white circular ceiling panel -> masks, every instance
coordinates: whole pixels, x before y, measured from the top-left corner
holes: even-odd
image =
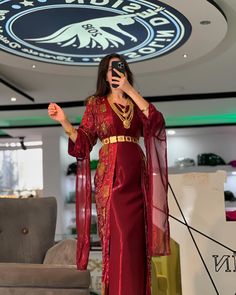
[[[93,67],[97,65],[104,55],[114,52],[123,54],[129,63],[133,63],[133,69],[139,73],[157,72],[173,68],[206,55],[222,42],[227,32],[227,21],[220,9],[211,1],[204,0],[160,1],[135,0],[131,1],[115,0],[89,0],[65,0],[11,1],[5,0],[0,2],[0,57],[2,62],[9,65],[29,69],[34,64],[38,71],[50,73],[93,76],[95,73]]]

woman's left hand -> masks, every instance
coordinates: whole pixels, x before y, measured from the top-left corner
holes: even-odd
[[[118,77],[114,77],[113,75],[112,80],[112,84],[118,85],[119,86],[116,89],[120,89],[126,93],[132,88],[132,87],[127,78],[126,75],[120,72],[116,69],[113,70],[120,76]]]

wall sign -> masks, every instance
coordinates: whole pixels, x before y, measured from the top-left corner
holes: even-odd
[[[197,295],[201,294],[214,295],[236,295],[236,286],[235,282],[236,264],[235,238],[234,234],[236,225],[235,222],[227,222],[225,215],[224,189],[227,175],[226,171],[216,169],[216,172],[208,172],[193,172],[187,171],[180,174],[169,174],[169,182],[172,188],[168,195],[170,211],[170,229],[171,237],[179,244],[180,250],[180,255],[182,286],[182,295],[186,294]]]
[[[191,33],[191,24],[182,14],[173,8],[159,1],[132,0],[134,1],[114,0],[31,0],[14,1],[4,0],[0,2],[0,49],[13,54],[36,60],[53,63],[72,65],[97,65],[103,56],[112,52],[118,52],[124,55],[129,63],[155,58],[169,53],[178,48],[186,42]]]

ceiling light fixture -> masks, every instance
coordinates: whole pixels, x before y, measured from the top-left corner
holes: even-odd
[[[176,133],[176,131],[174,130],[168,130],[167,133],[169,135],[175,135]]]
[[[32,142],[27,142],[25,143],[26,147],[37,146],[42,146],[43,144],[43,142],[41,141],[30,141]]]
[[[184,58],[188,58],[188,54],[186,53],[184,54],[183,55]]]
[[[11,100],[13,102],[15,102],[17,99],[18,98],[12,97]]]
[[[32,68],[35,69],[36,67],[35,63],[34,65],[33,63]]]

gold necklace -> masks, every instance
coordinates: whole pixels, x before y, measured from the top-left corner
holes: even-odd
[[[113,103],[111,96],[110,98],[109,96],[108,101],[111,107],[123,123],[124,128],[129,129],[131,124],[131,122],[133,118],[134,110],[134,106],[131,100],[129,99],[127,99],[127,103],[126,106],[128,107],[126,112],[126,107],[122,108],[121,106],[120,109],[116,106],[114,102]]]

